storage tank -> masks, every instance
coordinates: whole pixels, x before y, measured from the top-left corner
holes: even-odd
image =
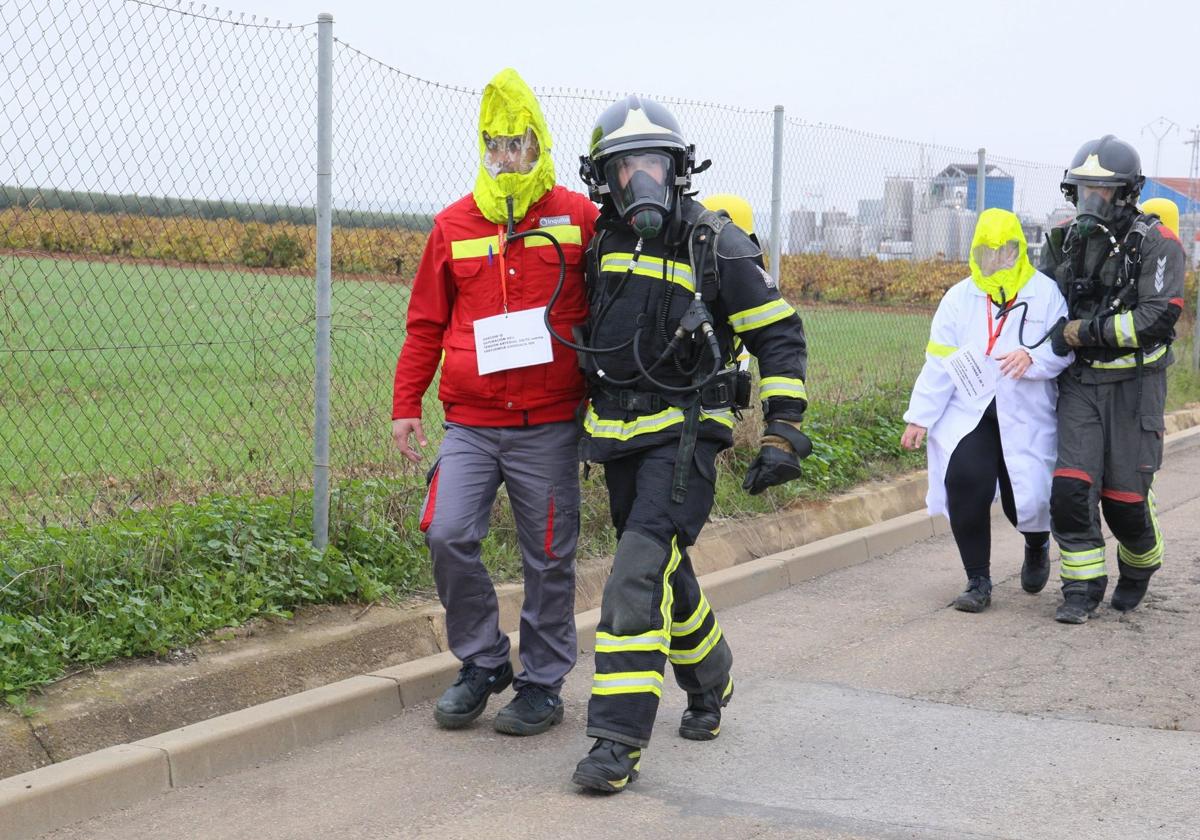
[[[861,252],[861,228],[856,222],[839,221],[831,224],[826,224],[824,228],[824,240],[825,252],[832,255],[842,257],[859,257]]]
[[[869,224],[861,226],[861,254],[864,256],[876,256],[880,249],[880,246],[883,239],[883,229],[881,224]]]
[[[913,215],[913,255],[916,260],[939,259],[953,260],[958,259],[959,220],[957,210],[951,207],[937,207]]]
[[[810,252],[818,240],[817,229],[817,215],[815,211],[809,210],[794,210],[789,215],[787,253],[794,254]]]
[[[885,179],[883,205],[884,237],[891,240],[908,240],[912,238],[914,184],[911,179],[895,177]]]
[[[947,252],[947,258],[964,262],[968,260],[970,247],[973,240],[977,217],[976,213],[965,208],[955,210],[956,231],[954,256],[950,256],[950,252]]]

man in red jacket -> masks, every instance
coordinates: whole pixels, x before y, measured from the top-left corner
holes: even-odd
[[[554,236],[565,254],[565,280],[549,319],[556,334],[568,337],[586,318],[582,248],[592,237],[597,210],[587,197],[556,185],[549,133],[534,94],[514,70],[505,69],[483,91],[479,131],[480,165],[474,191],[437,214],[413,284],[408,315],[408,333],[396,366],[392,434],[402,454],[415,463],[422,458],[412,443],[428,444],[422,426],[422,399],[442,359],[439,396],[445,408],[445,435],[431,471],[421,523],[430,550],[437,589],[446,613],[448,641],[463,668],[435,707],[435,720],[446,729],[465,726],[481,714],[489,697],[514,682],[508,637],[499,630],[497,597],[479,551],[499,485],[504,482],[512,506],[524,568],[525,597],[520,621],[522,671],[515,676],[516,696],[496,717],[495,729],[515,736],[541,733],[563,719],[560,687],[576,659],[574,560],[579,527],[578,428],[574,416],[586,390],[573,353],[550,339],[542,315],[559,279],[560,260],[549,238],[540,234],[512,240],[507,234],[534,230]]]

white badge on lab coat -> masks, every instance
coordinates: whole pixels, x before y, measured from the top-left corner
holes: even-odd
[[[544,322],[545,306],[478,319],[474,323],[474,334],[478,368],[480,375],[511,369],[549,363],[554,359],[550,336]]]
[[[970,347],[959,350],[945,359],[945,367],[961,397],[968,403],[989,402],[996,391],[996,386],[999,373],[995,361],[989,357],[982,357]]]

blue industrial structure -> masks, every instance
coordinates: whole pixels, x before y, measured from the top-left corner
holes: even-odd
[[[977,212],[976,186],[978,168],[977,164],[951,164],[931,180],[930,195],[935,204],[963,207]],[[999,208],[1012,211],[1014,203],[1014,177],[996,166],[987,165],[985,175],[985,188],[984,209]]]
[[[1186,178],[1157,178],[1147,177],[1140,195],[1141,201],[1153,198],[1167,198],[1176,204],[1181,215],[1200,213],[1200,179],[1195,180]]]

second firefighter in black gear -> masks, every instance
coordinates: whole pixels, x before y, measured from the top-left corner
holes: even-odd
[[[805,386],[806,344],[801,320],[761,266],[761,250],[742,230],[685,195],[694,167],[693,148],[684,142],[674,117],[658,103],[632,95],[607,109],[597,123],[582,172],[603,210],[587,255],[591,313],[581,355],[590,379],[590,401],[584,421],[586,459],[603,464],[618,544],[603,598],[595,649],[596,671],[588,713],[588,735],[598,740],[572,777],[582,787],[615,793],[638,776],[642,748],[650,741],[668,660],[689,701],[678,732],[688,739],[709,740],[719,735],[722,710],[733,693],[731,649],[694,573],[687,550],[696,540],[714,502],[717,454],[732,445],[735,416],[748,402],[749,374],[739,375],[735,360],[743,344],[758,360],[767,433],[743,485],[752,494],[796,477],[812,445],[798,427],[807,406]]]
[[[1083,623],[1099,606],[1108,585],[1099,510],[1116,538],[1119,576],[1110,604],[1121,612],[1136,608],[1146,591],[1149,579],[1162,563],[1164,543],[1156,514],[1152,482],[1162,460],[1167,367],[1174,361],[1171,348],[1175,323],[1183,309],[1185,255],[1177,236],[1154,216],[1139,215],[1135,204],[1144,180],[1137,152],[1128,144],[1108,134],[1081,147],[1064,176],[1062,191],[1076,208],[1075,220],[1052,231],[1042,255],[1042,271],[1056,279],[1068,303],[1068,316],[1054,328],[1055,352],[1076,354],[1072,365],[1060,375],[1058,408],[1059,452],[1052,485],[1051,508],[1053,534],[1060,547],[1063,598],[1055,619],[1067,623]]]

